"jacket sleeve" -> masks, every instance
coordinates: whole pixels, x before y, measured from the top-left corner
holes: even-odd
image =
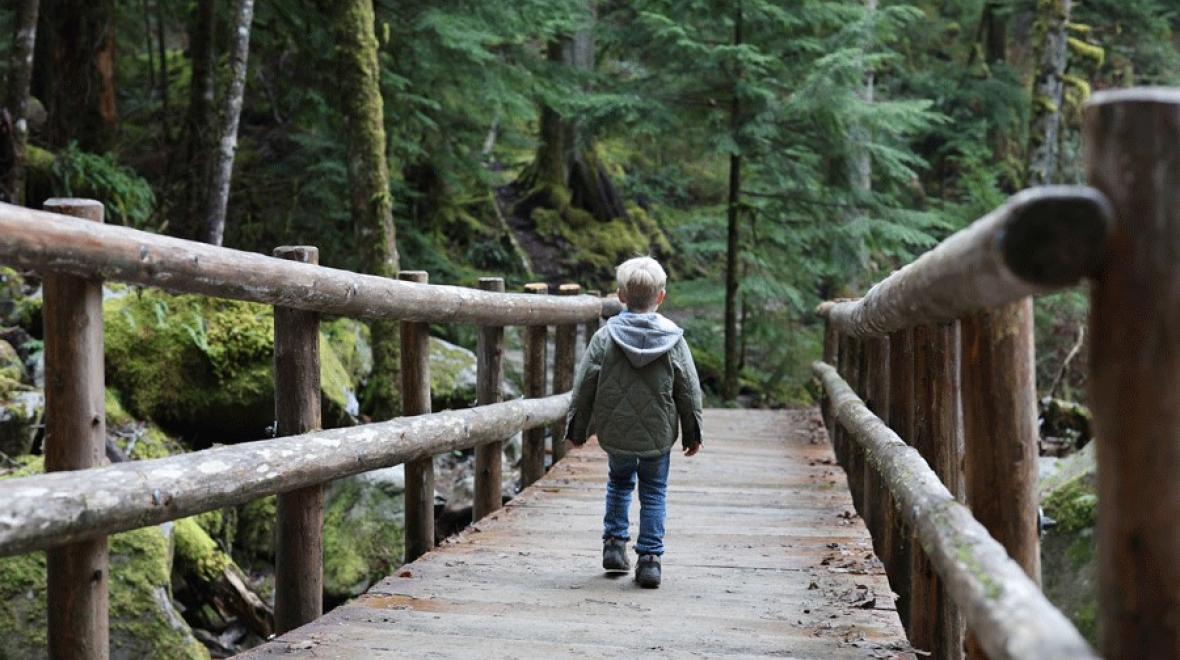
[[[603,350],[603,335],[597,334],[592,339],[578,366],[574,380],[570,405],[567,415],[567,423],[566,438],[575,445],[580,445],[586,442],[590,425],[602,362]]]
[[[702,394],[698,376],[690,349],[682,338],[675,348],[674,363],[675,377],[673,388],[673,395],[681,427],[682,443],[685,448],[702,442]]]

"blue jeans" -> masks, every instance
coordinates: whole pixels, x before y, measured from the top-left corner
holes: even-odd
[[[603,539],[616,538],[629,541],[629,505],[638,478],[640,506],[639,537],[634,547],[638,554],[662,555],[664,551],[663,542],[666,507],[666,491],[670,462],[670,452],[657,457],[644,459],[631,456],[609,455],[609,477],[607,485]]]

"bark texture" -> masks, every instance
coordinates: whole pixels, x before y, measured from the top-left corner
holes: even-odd
[[[247,77],[250,34],[253,17],[254,0],[235,0],[233,17],[233,34],[230,53],[230,81],[221,115],[224,121],[220,135],[209,187],[202,236],[202,241],[221,246],[224,234],[234,158],[237,146],[239,122]]]
[[[364,269],[371,274],[392,278],[397,276],[399,263],[392,212],[392,196],[390,192],[382,98],[379,85],[378,43],[375,32],[372,0],[332,0],[322,2],[332,22],[337,45],[336,50],[338,76],[331,83],[329,95],[339,99],[346,127],[347,167],[350,192],[350,212]],[[388,419],[399,413],[401,406],[397,388],[400,370],[398,327],[396,323],[378,320],[371,323],[374,368],[367,405],[375,419]]]
[[[1038,0],[1036,9],[1035,40],[1036,72],[1032,92],[1032,112],[1030,117],[1026,180],[1027,185],[1046,185],[1054,182],[1057,169],[1064,83],[1063,78],[1068,59],[1067,27],[1070,20],[1072,0]]]
[[[9,72],[7,96],[8,123],[0,129],[8,128],[11,132],[9,139],[11,143],[11,159],[3,185],[8,200],[19,205],[25,204],[25,165],[29,126],[28,121],[30,90],[32,76],[39,7],[39,0],[20,0],[17,17],[16,32]]]
[[[58,215],[0,203],[0,261],[17,267],[107,279],[189,293],[277,305],[342,316],[442,323],[456,322],[501,325],[552,324],[585,321],[598,315],[611,316],[621,309],[616,298],[599,299],[589,296],[537,296],[488,292],[447,285],[422,285],[284,260],[120,227],[81,222]]]
[[[882,335],[923,324],[953,321],[975,310],[996,307],[1030,296],[1072,286],[1084,277],[1095,273],[1105,256],[1105,242],[1111,226],[1111,207],[1103,194],[1091,188],[1071,186],[1049,186],[1025,190],[1013,196],[1001,207],[952,236],[876,285],[860,300],[822,304],[819,311],[835,324],[838,330],[860,336]]]
[[[176,212],[168,227],[168,233],[182,238],[197,239],[202,225],[202,211],[206,208],[207,186],[211,178],[212,157],[216,146],[216,117],[214,111],[216,83],[216,59],[214,39],[217,21],[216,0],[197,0],[193,13],[189,30],[191,67],[191,76],[188,105],[184,122],[184,142],[183,159],[176,174],[184,181],[184,206]]]
[[[729,186],[727,204],[727,239],[725,283],[724,336],[724,367],[722,387],[722,397],[728,401],[734,400],[738,395],[739,361],[739,346],[738,303],[740,276],[738,272],[739,265],[740,239],[741,172],[742,160],[740,152],[730,155],[729,170]],[[730,132],[735,144],[740,144],[738,133],[741,128],[741,105],[735,79],[730,108]],[[743,44],[741,3],[737,3],[735,7],[733,37],[735,47]],[[742,77],[739,70],[737,78]]]
[[[486,405],[500,402],[502,395],[503,379],[504,328],[500,326],[486,325],[479,327],[477,341],[477,405]],[[473,523],[500,508],[502,503],[502,455],[503,439],[499,439],[477,447],[475,451],[475,490],[473,498]],[[493,292],[503,292],[505,287],[503,278],[487,277],[479,280],[478,285],[481,290]]]
[[[114,144],[117,119],[115,85],[116,0],[42,0],[39,14],[38,37],[35,44],[37,66],[34,71],[33,88],[35,95],[44,103],[48,115],[47,138],[52,147],[63,147],[73,140],[84,150],[96,153],[108,151]]]
[[[956,500],[914,448],[908,446],[866,407],[832,367],[819,361],[811,367],[832,400],[835,416],[856,444],[867,452],[870,469],[878,470],[934,568],[963,612],[968,628],[978,636],[989,658],[1018,660],[1037,659],[1078,660],[1097,657],[1070,621],[1046,599],[1039,589],[963,505]]]

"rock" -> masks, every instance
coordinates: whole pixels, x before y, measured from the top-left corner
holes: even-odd
[[[198,641],[171,601],[171,553],[170,524],[143,528],[110,537],[110,657],[115,660],[151,658],[209,658],[208,651]],[[37,552],[0,559],[0,635],[4,657],[25,658],[47,658],[45,552]],[[22,468],[9,476],[23,476],[41,472],[41,458],[25,457]]]
[[[184,435],[195,447],[266,437],[274,419],[273,349],[273,312],[270,306],[194,296],[175,296],[152,290],[124,290],[104,297],[104,322],[106,326],[106,375],[108,384],[119,392],[129,411],[139,418],[153,420],[165,428]],[[355,423],[356,403],[354,383],[325,336],[321,336],[320,349],[322,398],[326,428]]]
[[[1046,531],[1041,544],[1043,591],[1050,601],[1069,617],[1091,644],[1096,644],[1096,542],[1094,530],[1097,507],[1095,443],[1091,442],[1080,451],[1064,459],[1057,460],[1052,469],[1042,476],[1039,487],[1044,514],[1056,521],[1056,526]]]
[[[1088,408],[1084,405],[1076,402],[1047,397],[1043,397],[1039,403],[1039,422],[1042,450],[1041,454],[1065,455],[1085,446],[1092,438],[1091,428],[1092,416]]]
[[[388,575],[402,563],[404,539],[404,477],[400,486],[391,480],[369,479],[356,476],[333,481],[325,492],[324,545],[324,592],[327,603],[338,603],[362,593],[374,582]]]
[[[44,398],[42,393],[25,383],[26,375],[20,356],[10,343],[0,339],[0,453],[10,457],[19,456],[30,452],[40,423],[44,407]]]

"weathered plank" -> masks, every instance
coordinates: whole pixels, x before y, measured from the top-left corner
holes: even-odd
[[[951,237],[872,287],[862,299],[856,301],[824,303],[819,309],[840,331],[858,336],[880,336],[919,325],[953,321],[972,311],[994,307],[1076,284],[1081,278],[1095,274],[1105,255],[1105,244],[1111,222],[1110,202],[1096,189],[1076,186],[1045,186],[1026,190],[1012,196],[1004,205]]]
[[[693,459],[672,456],[663,586],[657,591],[639,589],[630,577],[610,578],[600,570],[600,542],[606,459],[596,446],[574,449],[541,479],[505,507],[320,620],[245,654],[245,659],[278,656],[329,658],[438,657],[788,657],[819,658],[912,657],[899,625],[885,577],[874,559],[868,534],[857,517],[846,514],[852,506],[815,411],[710,411],[705,412],[706,451]]]
[[[500,326],[479,326],[477,340],[477,405],[484,405],[501,402],[503,381],[504,328]],[[502,460],[503,438],[475,447],[475,491],[473,497],[473,520],[477,521],[501,507],[502,497]],[[495,292],[503,292],[505,287],[503,278],[495,277],[480,278],[478,285],[480,289]]]
[[[435,527],[434,523],[435,477],[433,456],[426,456],[406,463],[404,467],[405,483],[405,558],[412,561],[434,547]],[[403,412],[407,416],[431,413],[430,337],[428,324],[417,322],[402,322],[400,330],[401,362],[401,377]],[[425,271],[401,271],[398,279],[424,284],[429,280]]]
[[[617,312],[619,302],[587,296],[532,297],[522,294],[497,293],[456,286],[419,284],[296,262],[119,227],[78,221],[64,216],[0,203],[0,263],[46,272],[54,272],[162,288],[170,291],[243,300],[343,316],[441,323],[461,322],[500,325],[574,323]]]
[[[997,660],[1079,660],[1097,657],[1070,621],[1048,601],[1024,571],[953,496],[914,448],[908,446],[870,411],[832,367],[817,361],[812,368],[833,401],[836,420],[849,431],[851,438],[867,452],[872,468],[880,471],[907,522],[912,526],[923,550],[966,619],[968,630],[976,635],[990,659]]]
[[[569,394],[536,399],[517,400],[469,409],[398,418],[391,421],[270,440],[236,444],[148,461],[130,461],[78,473],[54,473],[0,481],[0,556],[22,553],[141,527],[246,502],[262,496],[294,490],[346,476],[398,464],[436,454],[465,449],[508,436],[520,430],[544,426],[564,417],[569,406]]]

